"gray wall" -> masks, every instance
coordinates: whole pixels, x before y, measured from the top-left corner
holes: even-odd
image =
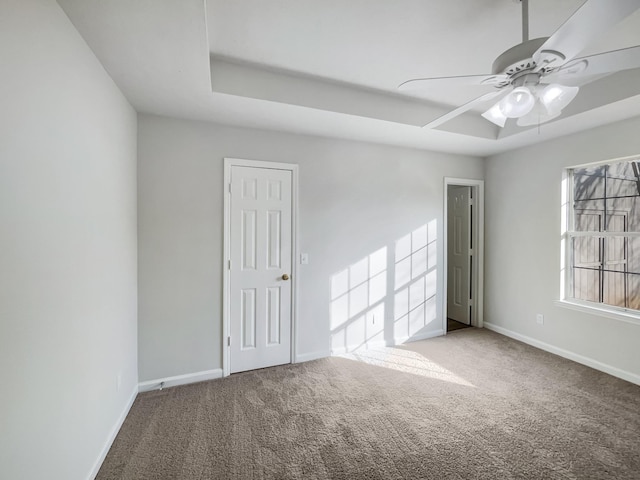
[[[559,300],[560,286],[561,179],[563,167],[611,159],[640,153],[640,119],[637,118],[488,158],[486,165],[487,214],[486,219],[486,279],[485,320],[510,331],[570,352],[640,378],[640,356],[637,351],[640,338],[640,324],[632,324],[609,318],[570,310],[555,305],[554,300]],[[536,313],[545,314],[544,325],[536,324]]]
[[[300,250],[309,254],[309,264],[300,266],[298,355],[303,359],[329,354],[331,346],[331,281],[333,276],[386,247],[386,290],[376,307],[384,304],[384,340],[391,341],[402,335],[394,332],[394,323],[409,322],[399,305],[409,294],[396,277],[396,243],[416,230],[419,237],[431,221],[432,257],[428,266],[431,280],[437,277],[438,298],[432,298],[421,307],[418,292],[411,300],[415,315],[422,314],[430,320],[410,333],[416,337],[436,334],[442,327],[439,296],[441,291],[443,176],[482,178],[483,164],[480,159],[367,144],[220,126],[140,114],[138,119],[139,131],[138,203],[139,213],[139,374],[142,381],[221,368],[222,307],[221,302],[223,222],[223,157],[294,163],[300,165]],[[362,311],[348,318],[351,329],[346,347],[362,342],[362,332],[357,327]],[[416,285],[427,278],[415,278],[411,282]]]
[[[2,73],[0,93],[0,328],[0,477],[10,479],[87,479],[111,435],[137,387],[136,200],[136,115],[54,0],[3,0],[0,10],[0,62]]]

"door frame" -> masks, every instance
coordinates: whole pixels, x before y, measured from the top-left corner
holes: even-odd
[[[229,267],[231,255],[231,195],[230,188],[232,167],[237,166],[267,169],[286,170],[292,173],[291,235],[291,334],[291,363],[295,363],[297,347],[296,343],[297,333],[297,295],[299,283],[297,258],[299,258],[298,247],[298,165],[294,164],[231,158],[224,158],[223,203],[224,211],[222,272],[223,279],[222,311],[223,315],[221,344],[223,377],[230,376],[230,351],[228,340],[230,333],[230,271]]]
[[[476,210],[472,223],[474,251],[473,270],[471,280],[475,319],[472,314],[471,325],[482,329],[484,321],[484,180],[444,177],[443,212],[443,291],[441,305],[441,309],[443,316],[443,333],[447,335],[448,279],[448,186],[468,186],[472,188]]]

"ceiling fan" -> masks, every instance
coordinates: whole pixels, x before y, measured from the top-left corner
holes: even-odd
[[[481,115],[501,128],[510,119],[515,119],[518,126],[537,125],[556,118],[577,94],[580,86],[615,72],[640,67],[640,45],[628,48],[577,58],[576,57],[591,41],[640,8],[640,0],[588,0],[549,38],[528,39],[528,0],[513,0],[522,4],[523,41],[499,55],[494,62],[491,74],[447,77],[423,78],[409,80],[401,84],[398,89],[405,92],[418,92],[444,86],[461,86],[492,85],[493,90],[430,122],[425,128],[434,128],[471,109],[493,100],[495,103]]]

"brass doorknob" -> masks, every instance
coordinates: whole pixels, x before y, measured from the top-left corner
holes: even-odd
[[[282,276],[282,280],[289,280],[289,278],[290,278],[288,274],[283,274]]]

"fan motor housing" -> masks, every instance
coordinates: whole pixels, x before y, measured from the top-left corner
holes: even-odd
[[[511,77],[525,71],[532,70],[536,65],[533,59],[533,55],[544,43],[549,37],[543,37],[526,41],[515,46],[507,50],[497,57],[493,64],[492,69],[492,74],[505,74]]]

